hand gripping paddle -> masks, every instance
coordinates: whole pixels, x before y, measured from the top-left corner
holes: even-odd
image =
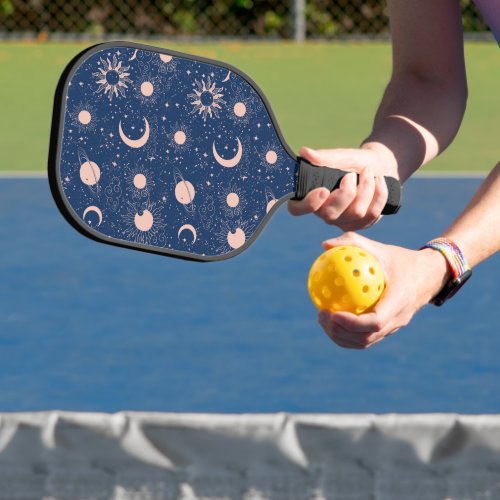
[[[284,140],[265,96],[250,78],[232,66],[216,61],[129,42],[109,42],[90,47],[74,58],[63,73],[56,91],[49,158],[49,177],[52,193],[61,212],[73,226],[88,237],[102,242],[189,259],[205,261],[226,259],[239,253],[252,243],[279,205],[289,199],[301,199],[311,190],[323,186],[333,191],[347,172],[332,168],[314,166],[294,154]],[[395,213],[400,205],[401,187],[395,178],[385,177],[390,195],[383,214]]]

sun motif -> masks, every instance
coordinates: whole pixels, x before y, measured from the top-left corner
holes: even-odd
[[[274,171],[278,170],[281,164],[283,159],[282,148],[276,142],[270,142],[261,147],[256,151],[257,155],[260,160],[260,165],[266,169],[266,171]]]
[[[253,97],[244,95],[240,90],[231,94],[231,98],[229,100],[227,108],[228,110],[227,117],[235,124],[247,125],[252,121],[256,113],[257,102]]]
[[[172,146],[175,152],[179,153],[189,148],[191,141],[191,133],[188,127],[183,124],[176,123],[170,127],[168,135]]]
[[[136,204],[128,203],[126,214],[122,216],[122,220],[125,225],[122,234],[127,240],[146,245],[150,244],[153,239],[156,241],[161,238],[160,234],[166,226],[165,222],[161,219],[161,206],[155,203],[149,201],[143,204]]]
[[[198,112],[199,116],[201,114],[204,121],[206,121],[207,117],[219,117],[219,112],[222,108],[221,105],[227,103],[222,98],[224,94],[221,94],[222,88],[217,88],[217,84],[211,81],[211,77],[208,77],[206,83],[204,79],[200,82],[196,79],[193,85],[193,93],[188,94],[187,98],[191,98],[195,99],[191,103],[194,107],[191,112],[191,114]]]
[[[221,189],[219,196],[219,201],[221,206],[226,216],[232,218],[236,216],[240,218],[247,204],[246,200],[244,196],[244,191],[239,187],[235,184],[231,183]]]
[[[154,187],[155,183],[152,171],[142,166],[134,166],[126,169],[124,175],[126,183],[127,189],[131,193],[134,200],[143,200],[149,198],[151,191]]]
[[[101,56],[98,71],[92,74],[99,79],[95,82],[100,85],[96,92],[97,93],[103,92],[103,96],[107,94],[110,102],[114,96],[116,97],[120,96],[125,97],[125,91],[128,87],[127,83],[134,83],[127,77],[131,74],[127,72],[130,66],[122,66],[122,62],[117,59],[116,54],[114,54],[111,61],[108,57],[105,61]]]
[[[157,103],[160,94],[162,83],[158,77],[150,75],[146,73],[142,73],[138,79],[134,83],[134,93],[135,97],[139,100],[142,105],[153,105]]]
[[[75,105],[70,113],[71,124],[75,127],[77,127],[79,132],[82,133],[86,131],[94,131],[96,127],[97,108],[93,105],[85,102],[81,102]]]
[[[219,231],[214,234],[215,238],[219,245],[216,251],[219,254],[223,254],[228,253],[244,245],[247,240],[253,235],[255,227],[255,223],[251,221],[247,221],[237,220],[233,222],[231,221],[223,220],[220,227]]]

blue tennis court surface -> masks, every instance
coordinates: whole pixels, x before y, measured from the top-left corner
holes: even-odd
[[[426,307],[409,326],[368,351],[343,350],[331,342],[316,323],[316,311],[307,294],[306,281],[310,265],[321,251],[320,241],[340,233],[313,216],[292,218],[283,206],[253,246],[238,257],[221,263],[195,263],[108,246],[84,238],[65,222],[52,201],[46,179],[0,179],[0,411],[53,409],[114,412],[118,410],[236,412],[500,412],[500,338],[498,298],[500,294],[500,259],[498,255],[477,267],[470,282],[455,299],[441,308]],[[437,235],[460,211],[482,180],[481,179],[413,179],[405,186],[403,210],[363,234],[378,240],[416,248]]]

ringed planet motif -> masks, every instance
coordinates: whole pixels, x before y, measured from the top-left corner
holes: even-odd
[[[90,206],[88,207],[87,207],[83,213],[83,214],[82,218],[85,219],[85,218],[89,212],[94,212],[98,215],[99,221],[97,225],[97,226],[101,225],[103,219],[102,212],[97,206]]]
[[[193,202],[196,192],[194,187],[192,183],[184,179],[182,173],[176,168],[174,171],[175,193],[175,197],[178,202],[182,204],[188,213],[194,214],[195,208]]]
[[[213,146],[213,154],[216,161],[222,166],[226,168],[232,168],[236,166],[240,161],[242,157],[243,150],[241,142],[239,138],[237,138],[238,150],[236,154],[233,158],[229,159],[225,159],[221,157],[218,153],[216,149],[215,141],[214,139]]]
[[[197,233],[195,227],[190,224],[183,224],[185,225],[181,226],[178,232],[179,239],[182,232],[182,231],[187,230],[188,230],[192,233],[193,239],[192,243],[195,243],[197,238]]]
[[[150,130],[149,124],[146,118],[142,117],[145,123],[145,131],[142,137],[138,139],[134,140],[129,138],[124,134],[120,119],[119,126],[119,131],[120,137],[124,143],[128,146],[132,148],[139,148],[144,146],[147,142],[149,138]]]
[[[101,173],[99,166],[95,162],[91,161],[87,154],[84,150],[79,148],[77,153],[80,165],[80,178],[83,183],[90,187],[96,185],[99,181]]]
[[[277,202],[278,201],[275,196],[272,190],[267,186],[265,187],[266,207],[266,213],[268,213]]]

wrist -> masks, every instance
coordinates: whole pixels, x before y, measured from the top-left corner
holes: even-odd
[[[398,164],[395,156],[391,149],[390,149],[382,143],[375,141],[371,141],[368,139],[361,145],[361,149],[368,150],[376,153],[379,158],[380,162],[382,166],[382,174],[390,176],[399,179]]]
[[[418,251],[423,260],[420,265],[420,269],[426,270],[423,276],[424,281],[423,286],[425,292],[425,303],[429,303],[443,288],[453,276],[447,261],[445,257],[441,253],[429,248],[424,248]]]
[[[472,274],[472,271],[460,248],[456,244],[452,239],[441,237],[432,240],[425,244],[421,249],[430,249],[442,255],[446,262],[450,277],[438,294],[435,295],[431,301],[435,306],[440,306],[457,293],[464,284],[468,281]]]

